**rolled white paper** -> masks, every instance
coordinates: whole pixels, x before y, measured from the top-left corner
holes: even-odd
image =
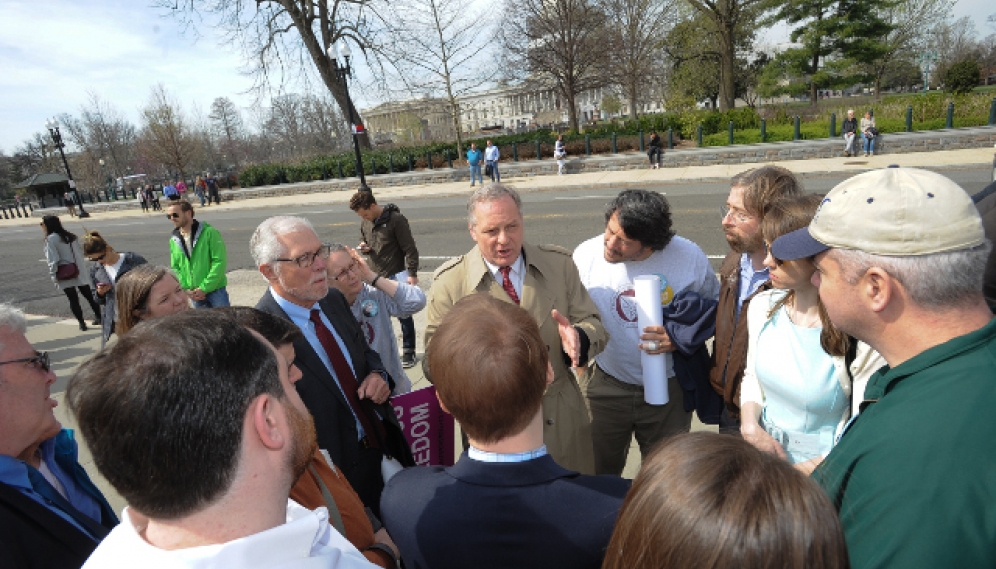
[[[637,311],[637,324],[641,335],[647,326],[659,326],[663,324],[661,297],[661,278],[653,274],[634,277],[634,288]],[[644,389],[645,401],[652,405],[663,405],[669,402],[666,372],[666,359],[664,353],[652,355],[641,349],[642,376]]]

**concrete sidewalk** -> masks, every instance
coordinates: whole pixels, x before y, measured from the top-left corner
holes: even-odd
[[[556,176],[556,163],[548,160],[550,175],[535,176],[503,177],[502,181],[522,192],[573,189],[619,188],[683,183],[693,181],[726,181],[736,174],[766,164],[772,164],[784,167],[804,178],[835,173],[855,173],[895,165],[941,170],[955,168],[992,166],[994,151],[991,147],[968,149],[846,158],[842,157],[743,164],[728,164],[651,169],[600,171]],[[227,201],[219,205],[204,207],[209,211],[232,211],[272,207],[345,204],[353,194],[348,191],[309,193]],[[378,187],[376,177],[371,177],[370,185],[381,202],[404,198],[436,197],[466,195],[473,189],[466,181],[400,186]],[[137,203],[133,209],[93,212],[91,219],[113,219],[150,217],[161,213],[143,213]],[[38,224],[38,217],[0,220],[0,227]]]

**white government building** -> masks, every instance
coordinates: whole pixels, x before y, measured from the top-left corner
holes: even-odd
[[[522,84],[513,86],[502,86],[486,91],[464,95],[458,99],[461,131],[466,135],[489,133],[502,134],[530,130],[543,126],[557,127],[568,123],[566,104],[553,88],[534,84]],[[444,98],[424,98],[395,102],[388,102],[359,111],[368,131],[376,142],[393,141],[403,143],[434,140],[453,140],[455,135],[450,105]],[[629,112],[628,100],[619,95],[617,87],[604,87],[584,92],[577,97],[579,117],[583,122],[611,118],[599,108],[604,98],[611,95],[619,98],[622,107],[616,116],[626,116]],[[640,113],[663,112],[663,107],[659,101],[641,105]]]

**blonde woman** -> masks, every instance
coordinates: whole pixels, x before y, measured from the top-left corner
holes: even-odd
[[[145,264],[134,268],[121,278],[116,285],[117,308],[118,320],[116,330],[120,337],[142,321],[165,316],[190,309],[189,299],[170,269],[160,266]]]

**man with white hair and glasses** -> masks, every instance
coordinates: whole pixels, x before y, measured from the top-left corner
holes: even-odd
[[[254,232],[250,243],[251,251],[258,268],[271,285],[255,308],[292,321],[301,329],[305,338],[294,343],[298,366],[304,377],[294,385],[314,418],[319,447],[327,450],[332,460],[342,471],[365,505],[377,514],[384,482],[381,469],[385,457],[395,458],[405,466],[415,465],[389,400],[394,384],[379,354],[369,346],[342,293],[329,287],[327,272],[330,247],[322,243],[309,221],[301,217],[277,216],[263,221]]]
[[[50,395],[50,387],[57,379],[51,368],[48,354],[36,351],[25,337],[26,321],[22,312],[8,304],[0,304],[0,566],[15,567],[78,568],[119,520],[78,461],[78,448],[71,431],[62,428],[52,412],[57,403]]]

